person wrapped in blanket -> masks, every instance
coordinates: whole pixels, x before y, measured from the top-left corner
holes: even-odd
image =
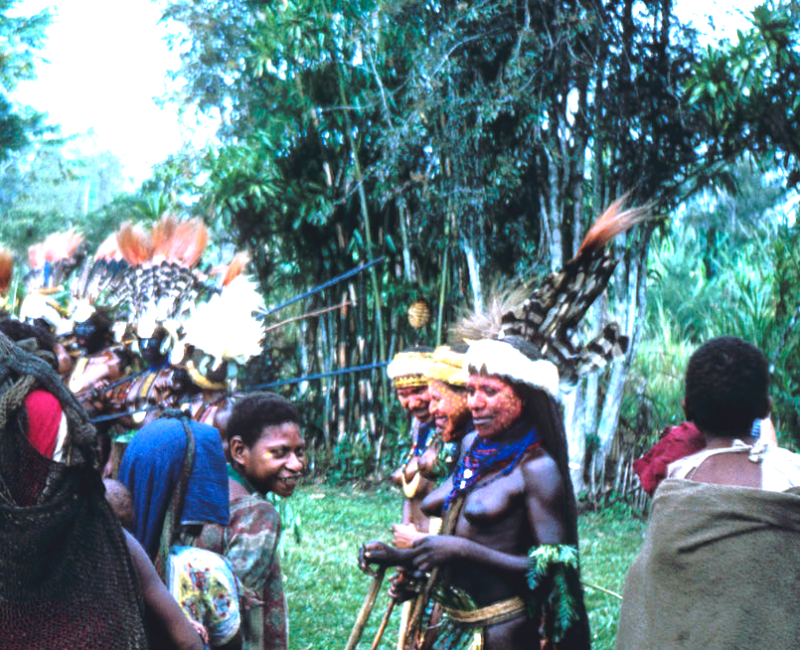
[[[590,648],[588,623],[579,576],[576,504],[568,471],[566,439],[555,399],[558,389],[558,369],[525,340],[513,336],[472,342],[464,363],[468,369],[467,402],[476,431],[464,439],[465,452],[453,474],[423,502],[423,510],[431,516],[444,516],[442,533],[418,539],[410,550],[398,550],[380,542],[369,542],[362,552],[364,562],[388,565],[412,566],[429,574],[428,580],[413,609],[407,637],[412,647],[442,650],[495,650],[551,647],[578,649]],[[432,639],[426,618],[432,610],[430,599],[440,603],[445,613]]]
[[[223,648],[230,650],[241,649],[239,588],[232,566],[222,555],[197,547],[197,538],[201,536],[205,527],[223,526],[229,523],[229,500],[227,470],[220,437],[216,428],[182,418],[161,418],[146,424],[131,440],[121,461],[119,479],[132,495],[132,532],[154,564],[161,578],[189,620],[203,637],[205,648]]]
[[[666,477],[656,489],[644,542],[627,575],[615,648],[621,650],[704,648],[710,650],[763,647],[778,650],[797,648],[800,631],[800,602],[797,598],[797,586],[800,582],[800,455],[755,439],[751,434],[753,420],[766,418],[770,410],[768,361],[756,347],[736,337],[719,337],[701,345],[691,357],[686,371],[684,407],[687,419],[706,437],[704,448],[669,464]]]

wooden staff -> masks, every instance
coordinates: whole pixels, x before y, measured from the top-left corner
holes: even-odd
[[[371,648],[371,650],[377,650],[379,644],[381,640],[386,628],[396,602],[394,599],[391,599],[387,609],[384,615],[378,630],[374,638]]]
[[[386,569],[385,567],[380,567],[375,573],[371,584],[348,640],[345,650],[354,650],[356,647],[362,635],[374,606],[381,587]]]
[[[419,648],[424,644],[427,629],[423,629],[421,624],[424,613],[432,592],[438,581],[441,567],[437,566],[432,569],[423,589],[414,602],[403,642],[407,645],[409,641],[419,642]],[[464,496],[459,496],[451,503],[450,507],[444,515],[441,529],[438,535],[450,535],[454,532],[456,524],[465,500]]]
[[[411,612],[408,625],[405,632],[404,645],[408,645],[410,641],[421,643],[424,639],[426,630],[421,629],[422,617],[424,613],[431,594],[439,578],[440,568],[438,566],[433,568],[422,590],[415,600]]]

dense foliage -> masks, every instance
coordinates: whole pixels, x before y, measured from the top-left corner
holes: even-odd
[[[271,323],[315,313],[269,332],[267,352],[247,371],[253,384],[384,361],[406,344],[443,342],[459,308],[481,305],[500,282],[538,279],[572,257],[590,223],[608,202],[628,192],[633,203],[651,203],[656,218],[614,243],[620,262],[606,298],[589,313],[583,337],[615,318],[634,343],[626,357],[562,394],[577,485],[598,494],[631,486],[630,461],[662,425],[680,418],[680,376],[694,345],[715,334],[736,333],[761,345],[774,362],[778,429],[800,441],[800,386],[795,382],[797,295],[800,277],[792,254],[798,234],[780,209],[797,178],[798,112],[797,8],[790,2],[767,2],[753,14],[753,28],[701,50],[695,32],[680,23],[669,0],[611,2],[484,0],[477,2],[289,0],[267,4],[244,0],[162,0],[163,17],[172,27],[172,46],[181,53],[179,101],[184,111],[198,110],[219,119],[218,144],[203,151],[180,151],[162,163],[134,197],[100,198],[101,180],[114,176],[111,159],[64,160],[58,152],[39,151],[35,164],[21,160],[3,171],[3,209],[38,228],[82,219],[95,234],[128,218],[152,219],[171,209],[204,216],[219,247],[248,247],[268,303],[274,305],[368,260],[383,255],[384,263],[271,316]],[[295,395],[302,399],[316,464],[337,479],[378,470],[403,452],[405,425],[380,369],[298,384]],[[59,208],[44,208],[48,179],[63,189],[76,180],[97,202],[80,204],[64,190]],[[406,308],[417,298],[426,298],[432,307],[432,323],[416,331],[407,323]],[[40,231],[9,226],[0,235],[20,247]]]

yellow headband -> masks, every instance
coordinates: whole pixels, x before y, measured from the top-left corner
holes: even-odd
[[[428,378],[423,375],[408,375],[393,379],[394,388],[399,388],[423,386],[427,386],[429,382]]]
[[[452,351],[449,345],[438,346],[434,352],[432,362],[425,376],[430,380],[437,380],[453,386],[463,387],[467,384],[468,372],[464,365],[465,354]]]
[[[427,385],[428,381],[425,376],[430,366],[433,353],[428,351],[411,350],[401,352],[395,355],[391,362],[387,367],[387,375],[394,383],[395,387],[421,386]]]

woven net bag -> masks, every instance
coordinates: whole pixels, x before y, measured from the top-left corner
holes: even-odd
[[[23,350],[0,333],[0,650],[130,650],[148,648],[141,595],[123,532],[104,497],[104,487],[96,465],[95,432],[82,409],[46,362]],[[38,453],[28,441],[25,396],[38,387],[56,396],[68,421],[69,430],[64,463],[56,463]]]

